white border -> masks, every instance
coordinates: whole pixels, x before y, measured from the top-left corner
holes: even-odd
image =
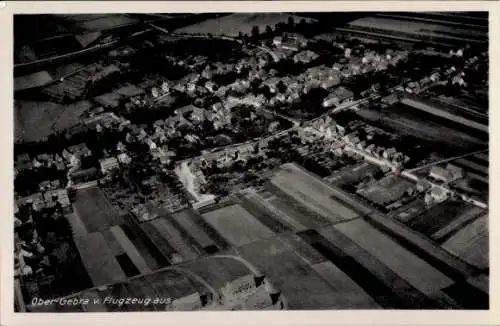
[[[494,131],[499,128],[500,114],[500,97],[491,90],[499,90],[500,56],[498,35],[500,30],[500,4],[495,1],[285,1],[218,1],[167,1],[163,2],[135,1],[78,1],[68,2],[25,1],[21,2],[7,2],[5,6],[0,6],[0,30],[3,46],[0,51],[2,87],[0,91],[3,104],[0,113],[1,135],[0,142],[0,176],[3,198],[0,202],[3,215],[0,219],[1,244],[0,325],[83,325],[88,323],[125,326],[146,325],[253,325],[371,325],[487,325],[500,323],[498,292],[499,288],[496,279],[499,249],[497,232],[500,228],[496,217],[500,205],[492,198],[498,186],[499,173],[496,162],[499,154],[499,134]],[[247,12],[342,11],[474,11],[485,10],[490,12],[490,191],[490,282],[490,311],[389,311],[385,310],[361,311],[348,310],[340,311],[232,312],[180,312],[158,313],[134,313],[38,314],[13,314],[13,281],[12,268],[13,236],[12,232],[13,218],[12,206],[13,163],[13,86],[12,15],[16,13],[77,13],[138,12]]]

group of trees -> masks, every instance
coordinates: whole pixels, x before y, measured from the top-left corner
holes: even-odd
[[[67,295],[91,286],[91,281],[86,273],[75,245],[73,241],[73,236],[71,227],[68,221],[63,215],[60,205],[52,207],[48,207],[38,211],[31,210],[31,215],[34,222],[31,226],[31,236],[32,238],[34,229],[38,235],[39,243],[43,248],[42,252],[38,246],[34,246],[30,245],[31,241],[23,235],[30,233],[29,227],[21,231],[21,237],[28,241],[25,249],[29,250],[34,256],[24,258],[26,262],[34,270],[42,273],[35,273],[30,277],[36,279],[43,279],[49,277],[49,281],[37,282],[40,284],[38,296],[45,298]]]
[[[317,24],[313,23],[308,23],[305,18],[301,18],[289,16],[286,22],[279,22],[274,25],[275,26],[267,25],[262,30],[259,26],[255,25],[251,27],[250,35],[247,35],[242,32],[239,32],[238,37],[243,40],[248,42],[249,41],[257,43],[259,41],[264,38],[268,38],[286,33],[303,33],[307,35],[311,35],[311,32],[315,33],[318,29]]]
[[[64,185],[67,183],[66,170],[58,170],[55,166],[49,167],[41,166],[43,167],[38,168],[23,170],[19,172],[14,181],[14,188],[17,193],[21,196],[27,196],[31,194],[35,193],[39,191],[39,184],[43,181],[49,180],[51,181],[55,180],[59,180],[62,185]]]

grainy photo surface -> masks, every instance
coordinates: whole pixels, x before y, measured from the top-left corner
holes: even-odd
[[[35,14],[14,16],[14,262],[15,312],[101,312],[227,310],[489,309],[488,208],[489,159],[488,78],[488,12],[276,12],[270,13],[140,14]]]

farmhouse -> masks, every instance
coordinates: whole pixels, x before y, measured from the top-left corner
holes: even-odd
[[[118,168],[118,161],[116,157],[112,157],[103,159],[99,160],[101,171],[103,174],[107,174],[111,171],[117,168]]]
[[[454,180],[454,176],[452,172],[444,168],[437,166],[433,166],[430,171],[429,176],[432,178],[443,181],[444,182],[449,182],[453,180]]]

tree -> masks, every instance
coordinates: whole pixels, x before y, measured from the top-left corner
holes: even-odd
[[[266,28],[266,33],[268,36],[272,35],[273,31],[271,26],[267,25]]]
[[[283,93],[285,92],[287,88],[283,81],[281,80],[280,80],[277,85],[276,87],[277,87],[278,92]]]
[[[254,25],[251,30],[251,32],[252,40],[255,41],[258,39],[260,33],[259,28],[257,25]]]

